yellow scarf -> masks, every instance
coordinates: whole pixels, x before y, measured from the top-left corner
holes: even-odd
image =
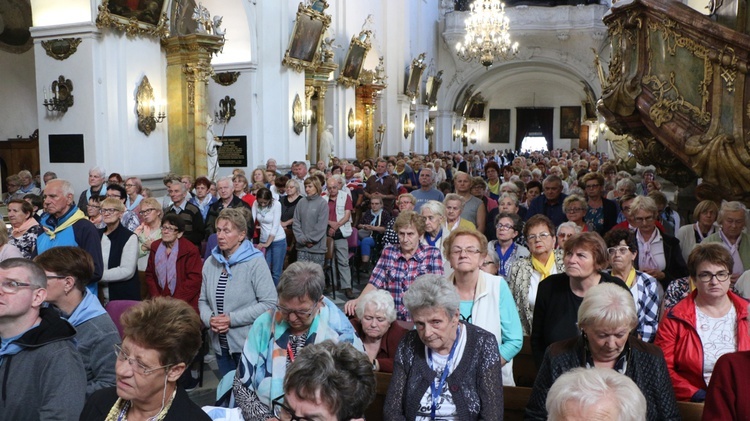
[[[501,184],[499,180],[494,185],[490,184],[489,180],[488,183],[488,188],[490,192],[490,193],[494,194],[499,195],[500,189],[499,191],[500,184]]]
[[[54,231],[51,230],[45,226],[44,229],[45,233],[49,236],[51,240],[55,240],[56,233],[60,232],[69,227],[79,220],[86,219],[85,214],[78,208],[75,213],[69,217],[66,221],[57,227],[56,227]]]
[[[634,282],[636,277],[636,273],[635,269],[631,267],[631,269],[626,280],[626,285],[627,283],[628,288],[632,288]]]
[[[536,257],[532,256],[531,260],[533,268],[538,272],[541,273],[541,280],[543,280],[549,276],[555,264],[555,259],[554,252],[550,252],[550,254],[546,264],[542,264]]]

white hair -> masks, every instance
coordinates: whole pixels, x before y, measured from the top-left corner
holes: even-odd
[[[358,319],[362,320],[363,316],[368,304],[372,305],[376,312],[383,312],[389,323],[391,323],[396,320],[396,312],[394,299],[388,291],[382,290],[375,290],[363,295],[358,301],[355,310]]]

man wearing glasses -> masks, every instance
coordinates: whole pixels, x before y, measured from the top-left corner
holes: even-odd
[[[76,330],[52,309],[41,307],[47,296],[47,279],[43,270],[31,261],[19,258],[11,258],[0,263],[0,337],[2,341],[0,348],[0,369],[3,379],[0,383],[0,412],[2,419],[31,421],[36,420],[77,420],[84,404],[86,387],[86,373],[80,356],[73,342]]]

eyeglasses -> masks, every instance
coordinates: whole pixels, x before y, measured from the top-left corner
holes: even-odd
[[[529,235],[527,238],[527,242],[532,242],[537,240],[542,241],[544,241],[551,237],[551,234],[547,232],[543,232],[536,235]]]
[[[175,227],[167,225],[162,225],[161,230],[163,232],[177,232],[180,230],[176,227]]]
[[[461,255],[465,252],[469,255],[475,255],[481,253],[481,252],[478,248],[472,247],[463,248],[457,247],[452,247],[450,250],[452,254]]]
[[[277,311],[279,311],[283,316],[287,317],[293,313],[296,317],[301,319],[305,319],[309,317],[313,314],[315,310],[315,306],[309,310],[294,310],[288,309],[280,305],[276,305]]]
[[[16,281],[3,281],[0,285],[0,289],[6,294],[14,294],[18,292],[22,288],[40,289],[42,287],[30,284],[31,283],[24,283]]]
[[[140,216],[145,216],[156,210],[157,209],[151,208],[149,209],[144,209],[138,212]]]
[[[490,265],[494,265],[495,263],[494,261],[490,260],[480,263],[482,268],[489,266]]]
[[[631,249],[627,246],[618,246],[616,247],[611,247],[607,249],[608,253],[611,255],[615,255],[619,254],[623,255]]]
[[[646,217],[636,217],[635,220],[637,223],[650,222],[654,220],[654,216],[648,216]]]
[[[311,418],[297,416],[292,409],[282,403],[284,396],[282,395],[272,400],[272,410],[275,417],[282,421],[315,421]]]
[[[164,369],[170,367],[172,364],[165,365],[153,368],[149,368],[134,358],[132,358],[124,351],[120,345],[113,345],[115,354],[117,358],[117,360],[123,362],[127,361],[130,365],[132,369],[143,376],[147,376],[153,372],[160,369]]]
[[[498,223],[496,226],[497,230],[510,230],[514,228],[514,225],[512,224],[506,224]]]
[[[99,209],[102,207],[98,205],[87,205],[87,208],[98,209]]]
[[[104,215],[112,214],[116,212],[118,212],[118,210],[113,208],[102,208],[100,212]]]
[[[581,212],[587,209],[581,208],[568,208],[567,211],[567,213],[576,213]]]
[[[730,272],[726,271],[721,271],[716,273],[706,272],[702,272],[697,275],[698,280],[702,283],[706,284],[711,282],[714,277],[720,282],[726,282],[730,277]]]
[[[595,188],[600,187],[600,184],[596,183],[598,184],[588,184],[584,187],[588,189],[591,188]]]
[[[571,237],[576,234],[570,233],[560,233],[556,235],[558,236],[557,237],[561,239],[567,239]]]

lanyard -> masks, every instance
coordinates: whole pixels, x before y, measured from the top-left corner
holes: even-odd
[[[288,357],[291,363],[293,363],[295,358],[295,356],[293,350],[291,346],[291,340],[289,340],[287,344],[287,349]]]
[[[431,381],[431,394],[432,398],[431,407],[431,419],[435,420],[435,417],[437,402],[448,375],[453,357],[460,338],[460,323],[457,329],[456,338],[450,351],[443,371],[438,386],[435,386],[435,380]],[[428,357],[432,367],[432,350],[428,348]]]
[[[442,236],[442,229],[441,229],[434,239],[435,240],[431,239],[431,237],[429,233],[425,233],[424,236],[425,239],[429,245],[435,247],[435,246],[437,242]]]
[[[504,276],[506,275],[506,271],[505,267],[506,263],[512,254],[515,248],[515,243],[512,242],[510,246],[505,253],[502,253],[501,246],[498,241],[495,246],[497,253],[501,260],[501,264],[499,270],[500,274]]]

